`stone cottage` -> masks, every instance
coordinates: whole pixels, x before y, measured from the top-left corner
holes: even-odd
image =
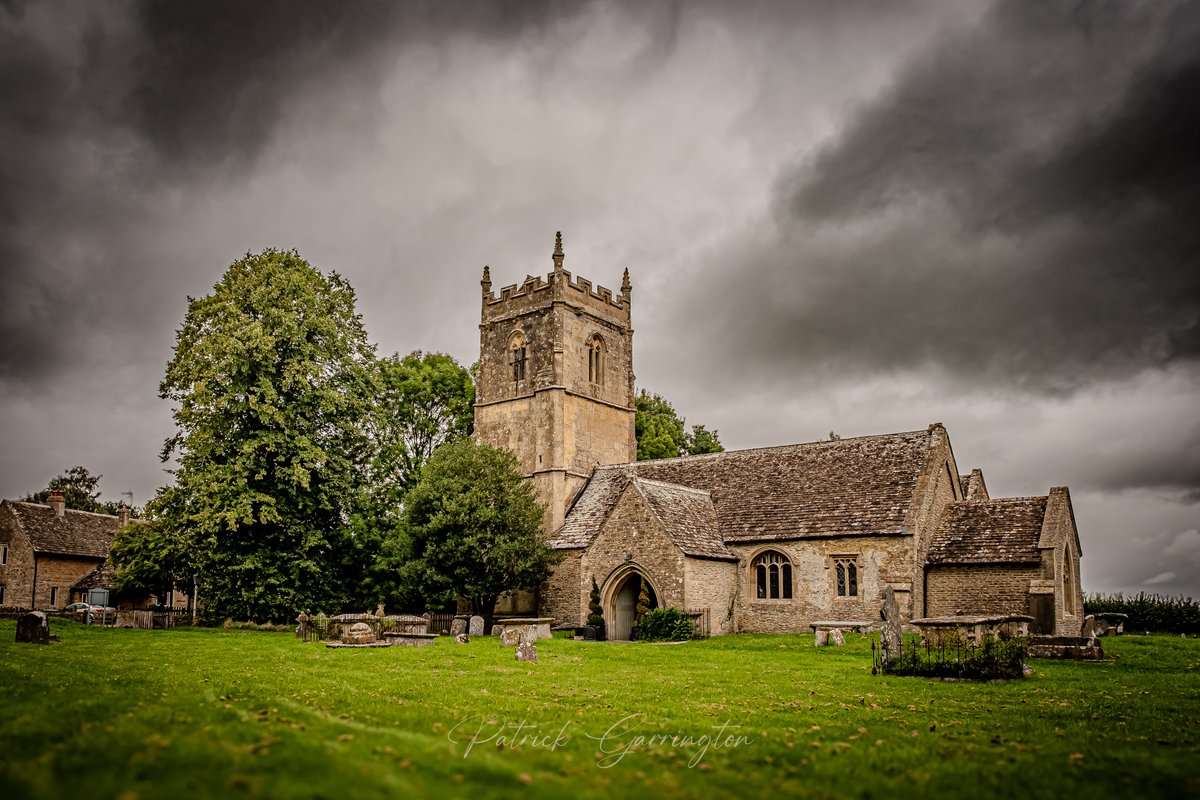
[[[110,590],[111,575],[103,571],[116,530],[129,522],[128,513],[118,516],[66,509],[62,493],[52,492],[46,504],[4,500],[0,504],[0,606],[33,609],[60,609],[76,601],[90,602],[89,590]]]
[[[880,593],[890,585],[906,619],[958,613],[1028,613],[1042,632],[1077,634],[1083,616],[1078,564],[1082,552],[1067,489],[1059,487],[1038,498],[990,499],[980,470],[961,476],[945,427],[935,422],[924,430],[641,462],[636,461],[630,279],[626,270],[619,295],[565,271],[561,235],[556,238],[552,273],[492,292],[489,267],[484,270],[475,432],[481,441],[512,450],[546,505],[547,542],[564,556],[550,579],[537,594],[512,597],[499,612],[536,612],[568,625],[583,624],[593,578],[599,587],[610,639],[628,638],[639,588],[645,584],[654,605],[676,607],[707,619],[710,633],[807,631],[814,620],[878,619]]]

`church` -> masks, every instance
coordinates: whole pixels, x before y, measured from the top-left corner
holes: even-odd
[[[561,233],[556,237],[550,273],[493,292],[489,267],[484,267],[475,427],[479,441],[513,451],[544,505],[547,542],[564,557],[539,592],[514,595],[497,612],[541,614],[561,625],[583,625],[593,581],[598,585],[609,639],[628,639],[642,585],[656,606],[680,608],[709,636],[741,632],[807,632],[816,620],[878,620],[881,592],[893,588],[905,620],[959,614],[1015,613],[1033,616],[1033,631],[1077,636],[1083,619],[1079,569],[1081,547],[1067,487],[1051,487],[1045,496],[991,499],[980,470],[960,471],[945,427],[940,422],[912,431],[638,462],[636,456],[631,282],[627,269],[618,294],[565,270]]]

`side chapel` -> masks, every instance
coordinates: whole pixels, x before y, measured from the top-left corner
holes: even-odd
[[[656,606],[673,606],[704,620],[711,635],[744,632],[806,632],[815,620],[878,619],[881,591],[893,587],[905,619],[956,614],[1016,613],[1032,615],[1038,632],[1077,635],[1084,615],[1079,577],[1080,543],[1067,487],[1052,487],[1045,496],[991,499],[979,469],[961,474],[945,427],[937,422],[922,430],[637,462],[631,310],[632,289],[627,269],[618,294],[565,270],[561,234],[556,235],[552,271],[493,293],[489,267],[484,267],[475,430],[480,441],[512,450],[546,506],[545,529],[550,546],[561,551],[564,558],[539,592],[512,595],[498,613],[538,613],[566,626],[584,624],[593,578],[599,587],[610,639],[627,639],[642,583]]]

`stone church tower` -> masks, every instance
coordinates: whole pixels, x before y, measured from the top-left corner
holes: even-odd
[[[631,286],[626,269],[619,296],[583,278],[574,278],[563,267],[562,233],[558,233],[552,257],[553,269],[546,278],[528,276],[522,284],[507,286],[493,295],[489,266],[483,269],[480,350],[474,432],[480,442],[508,449],[517,456],[521,470],[534,481],[540,500],[547,505],[545,530],[548,537],[562,524],[567,507],[596,465],[628,463],[636,459],[634,377],[632,367]]]

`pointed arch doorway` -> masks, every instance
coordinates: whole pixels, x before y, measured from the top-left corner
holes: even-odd
[[[619,569],[607,580],[603,606],[606,620],[606,636],[611,641],[629,641],[631,629],[635,623],[638,599],[644,585],[649,597],[649,609],[658,608],[657,594],[651,582],[639,566],[626,564]]]

